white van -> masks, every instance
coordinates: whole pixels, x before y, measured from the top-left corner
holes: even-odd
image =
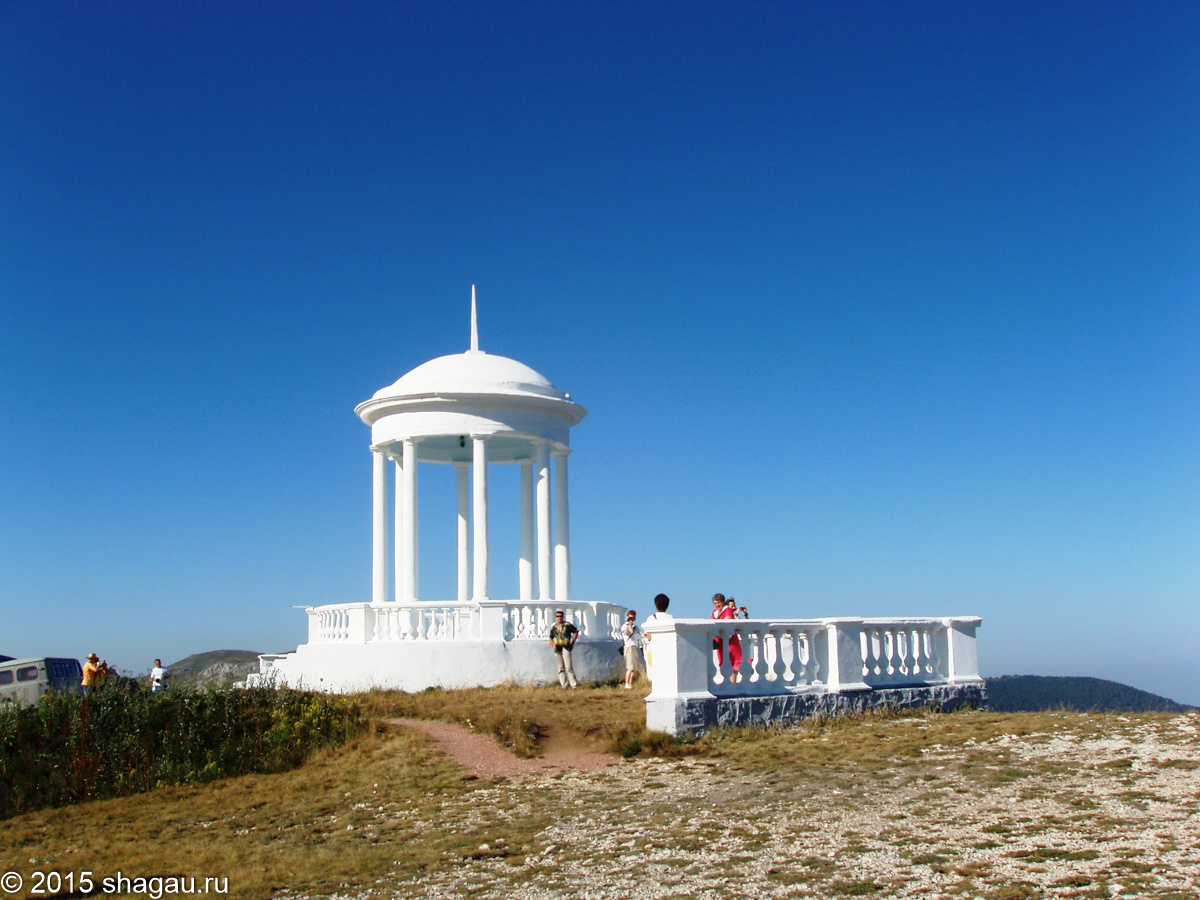
[[[82,668],[78,660],[66,658],[27,658],[23,659],[10,659],[0,662],[0,706],[12,703],[32,705],[38,702],[49,691],[74,692],[79,691],[82,678]]]

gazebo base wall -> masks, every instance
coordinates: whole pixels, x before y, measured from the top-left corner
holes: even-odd
[[[433,687],[444,688],[491,687],[506,683],[537,685],[558,683],[555,653],[547,640],[478,641],[455,640],[357,644],[305,644],[286,656],[262,659],[262,673],[256,680],[290,687],[338,693],[351,693],[379,688],[414,692]],[[572,654],[574,671],[580,684],[606,681],[621,676],[625,666],[618,652],[620,641],[597,640],[578,642]]]
[[[713,727],[760,726],[789,724],[818,716],[828,717],[880,709],[909,709],[932,708],[944,711],[960,708],[987,708],[986,689],[984,683],[968,683],[886,688],[855,691],[831,691],[819,688],[807,692],[781,695],[736,697],[682,696],[647,700],[647,729],[675,735],[699,735]]]

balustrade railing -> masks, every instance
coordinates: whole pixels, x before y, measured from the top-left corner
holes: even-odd
[[[646,627],[651,653],[652,697],[706,694],[717,697],[782,694],[809,689],[853,690],[924,685],[979,680],[975,642],[976,617],[906,619],[718,620],[676,619]]]
[[[580,630],[580,640],[619,640],[624,607],[606,603],[557,603],[550,601],[486,601],[482,603],[335,604],[308,609],[310,643],[359,643],[426,641],[510,640],[547,640],[556,609],[564,609],[565,619]]]

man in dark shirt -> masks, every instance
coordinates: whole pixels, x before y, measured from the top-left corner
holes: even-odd
[[[577,688],[577,683],[572,663],[571,654],[574,645],[578,637],[579,632],[575,625],[564,621],[564,612],[560,610],[555,612],[555,624],[550,627],[550,641],[556,655],[558,677],[562,688]]]

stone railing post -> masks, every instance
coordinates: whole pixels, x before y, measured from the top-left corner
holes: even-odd
[[[826,658],[820,660],[821,672],[824,676],[822,680],[829,691],[848,691],[871,690],[863,679],[862,637],[863,631],[863,619],[845,618],[820,620],[825,627],[826,641],[818,641],[818,652]]]
[[[581,633],[582,631],[581,639],[595,640],[606,638],[608,635],[599,633],[598,628],[598,618],[596,604],[592,603],[583,605],[579,607],[582,622]]]
[[[480,633],[477,639],[485,641],[507,641],[506,626],[506,616],[507,604],[502,601],[485,601],[479,603],[480,625]]]
[[[981,623],[981,617],[955,617],[942,620],[946,626],[947,646],[947,682],[952,683],[979,683],[984,680],[979,676],[976,630]]]
[[[317,608],[312,607],[308,607],[306,611],[308,619],[308,643],[313,644],[322,642],[320,614]]]
[[[370,642],[373,635],[375,610],[366,604],[359,604],[347,609],[348,643],[363,644]]]
[[[687,623],[668,620],[664,623],[646,626],[651,662],[649,675],[652,680],[652,691],[647,697],[647,729],[679,735],[695,727],[689,720],[689,713],[694,711],[696,702],[714,699],[709,687],[709,670],[711,662],[711,640],[708,623]]]

